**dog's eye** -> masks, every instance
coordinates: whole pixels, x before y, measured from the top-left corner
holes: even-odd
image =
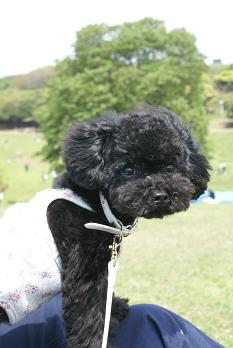
[[[130,167],[127,167],[123,169],[123,174],[126,176],[131,176],[135,174],[136,173],[135,169]]]

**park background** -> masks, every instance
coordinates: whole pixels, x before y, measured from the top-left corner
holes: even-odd
[[[166,21],[157,20],[156,11],[149,17],[112,24],[101,24],[94,21],[78,30],[72,46],[72,52],[64,58],[60,58],[55,65],[43,66],[28,73],[14,74],[3,74],[0,80],[0,190],[5,195],[0,204],[0,216],[9,205],[30,199],[37,191],[50,186],[55,175],[63,169],[59,154],[65,129],[74,121],[81,121],[95,118],[107,110],[114,110],[121,114],[144,104],[166,106],[176,112],[189,126],[199,141],[212,166],[209,188],[215,191],[233,191],[233,64],[233,60],[226,63],[221,60],[221,52],[211,60],[206,59],[198,47],[195,36],[182,26],[182,15],[180,27],[167,28]],[[137,234],[126,240],[117,282],[117,293],[130,298],[131,303],[155,303],[170,309],[183,316],[228,348],[233,348],[233,231],[233,204],[199,204],[193,206],[186,212],[157,221],[141,220]],[[17,55],[14,59],[17,64]]]

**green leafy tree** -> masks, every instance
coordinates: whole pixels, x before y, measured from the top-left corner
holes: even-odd
[[[0,91],[4,90],[8,88],[9,88],[10,84],[9,78],[1,78],[0,81]]]
[[[57,165],[60,152],[60,146],[64,131],[73,121],[81,121],[98,117],[105,110],[112,109],[121,114],[145,104],[154,105],[161,105],[169,108],[178,113],[185,122],[189,124],[200,141],[205,145],[205,137],[207,130],[207,119],[204,115],[202,77],[205,67],[202,56],[196,47],[194,36],[183,29],[178,29],[168,32],[165,27],[163,21],[148,18],[135,22],[116,26],[98,25],[92,25],[88,26],[77,33],[77,39],[74,45],[74,56],[65,59],[57,64],[56,70],[57,74],[49,87],[44,105],[39,109],[41,128],[47,142],[43,152],[46,159]]]
[[[231,119],[233,119],[233,95],[231,95],[231,98],[228,98],[225,103],[225,108],[227,117]]]
[[[204,104],[206,111],[210,114],[212,114],[216,112],[216,108],[218,105],[218,95],[217,91],[214,87],[214,84],[213,79],[209,73],[204,73],[202,78],[203,80],[203,98]]]
[[[224,70],[220,72],[216,75],[214,79],[215,79],[215,83],[218,89],[225,91],[233,91],[233,68],[231,67],[229,67],[229,69]]]
[[[12,122],[10,121],[16,121],[35,120],[34,116],[34,112],[36,108],[37,108],[42,97],[42,90],[19,90],[10,88],[0,92],[0,120]]]

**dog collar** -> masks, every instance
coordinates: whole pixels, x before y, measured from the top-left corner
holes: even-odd
[[[130,225],[124,226],[122,222],[118,219],[115,217],[110,208],[108,202],[106,198],[100,190],[99,193],[100,200],[105,216],[110,224],[112,226],[103,225],[105,224],[91,223],[87,223],[86,222],[85,227],[89,229],[101,230],[102,231],[111,233],[115,235],[120,236],[126,237],[132,233],[136,227],[137,225],[138,219],[135,219],[132,225]]]

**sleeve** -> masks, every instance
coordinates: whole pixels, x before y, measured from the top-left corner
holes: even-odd
[[[62,295],[59,294],[42,306],[40,308],[24,318],[15,325],[0,324],[0,348],[11,348],[15,347],[20,348],[66,348],[66,342],[62,309]]]

